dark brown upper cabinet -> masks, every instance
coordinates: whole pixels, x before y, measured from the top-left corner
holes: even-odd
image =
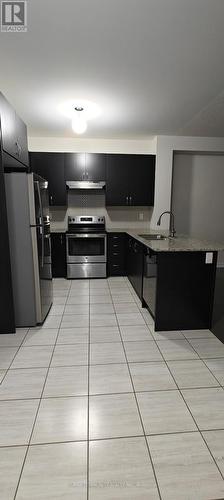
[[[106,206],[152,206],[154,203],[155,166],[155,155],[143,155],[109,154],[107,157],[106,193]]]
[[[67,206],[67,194],[65,181],[64,168],[64,153],[59,153],[31,152],[30,155],[30,159],[31,171],[39,175],[48,181],[49,185],[49,201],[50,205],[55,206]]]
[[[68,181],[80,181],[85,180],[85,153],[65,153],[64,156],[65,176],[65,180]]]
[[[14,158],[16,158],[22,165],[28,167],[29,165],[29,159],[27,139],[27,127],[1,92],[0,95],[0,116],[1,120],[2,142],[2,146],[3,150]]]
[[[101,181],[105,181],[106,179],[106,155],[104,154],[92,153],[86,153],[85,158],[86,156],[86,162],[85,169],[87,180],[95,182]]]
[[[84,180],[88,181],[105,181],[106,173],[106,155],[102,154],[94,153],[65,153],[65,177],[66,181],[80,181]]]

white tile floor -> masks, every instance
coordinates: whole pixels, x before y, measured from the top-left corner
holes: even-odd
[[[155,332],[152,318],[146,310],[142,310],[139,300],[126,278],[113,278],[106,280],[76,281],[54,280],[54,304],[44,326],[32,329],[19,329],[15,335],[0,335],[0,500],[155,500],[211,500],[224,498],[224,347],[209,331]]]

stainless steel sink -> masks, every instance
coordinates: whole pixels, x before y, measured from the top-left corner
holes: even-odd
[[[147,240],[166,240],[167,238],[166,236],[159,234],[139,234],[138,236]]]

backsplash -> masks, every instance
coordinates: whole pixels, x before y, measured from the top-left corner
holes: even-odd
[[[99,193],[83,191],[78,192],[72,191],[68,191],[68,207],[50,207],[51,219],[51,226],[52,230],[64,231],[67,227],[67,219],[69,215],[104,215],[105,217],[107,228],[128,228],[132,229],[139,228],[149,229],[153,207],[105,207],[105,192],[97,192]],[[143,214],[143,220],[138,219]]]

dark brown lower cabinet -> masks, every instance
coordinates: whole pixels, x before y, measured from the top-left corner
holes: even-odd
[[[9,242],[8,232],[7,213],[6,206],[5,185],[1,157],[0,153],[0,235],[1,233],[0,240],[0,296],[0,334],[15,333],[15,323],[14,310],[13,295],[11,271]]]
[[[214,301],[213,315],[211,331],[224,343],[224,267],[217,267],[216,274],[215,292]]]
[[[51,235],[52,257],[52,274],[53,278],[66,278],[66,237],[65,233],[52,233]]]
[[[126,274],[125,263],[126,238],[124,233],[108,233],[107,238],[107,246],[108,250],[107,254],[108,260],[108,276],[121,276]]]
[[[128,236],[126,242],[127,267],[127,274],[128,278],[136,292],[141,301],[142,298],[143,274],[143,252],[144,246],[133,238]]]
[[[214,297],[214,293],[216,270],[217,252],[213,252],[213,262],[208,264],[206,261],[206,252],[195,251],[187,252],[183,251],[179,252],[149,252],[146,248],[143,283],[143,304],[147,305],[155,320],[155,331],[209,329],[211,328]]]

